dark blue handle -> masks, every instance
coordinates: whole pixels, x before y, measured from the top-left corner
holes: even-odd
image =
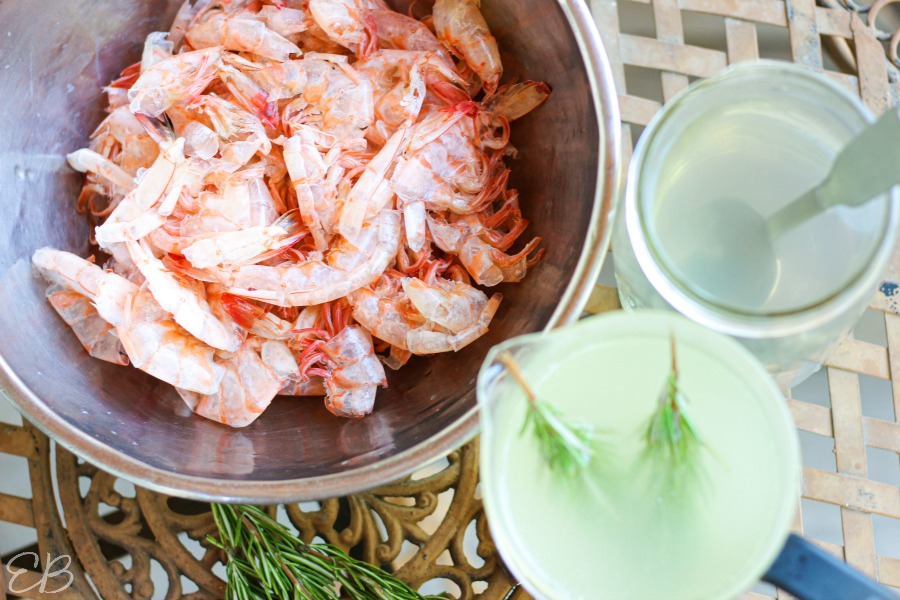
[[[900,597],[881,585],[799,536],[791,534],[777,559],[762,579],[773,584],[802,600],[900,600]]]

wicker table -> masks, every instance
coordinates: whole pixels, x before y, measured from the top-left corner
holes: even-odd
[[[30,499],[0,493],[0,520],[35,529],[40,566],[30,554],[16,561],[16,568],[25,567],[11,582],[9,570],[0,567],[0,597],[37,585],[20,597],[65,600],[87,598],[221,598],[224,588],[219,554],[204,546],[203,537],[214,528],[207,506],[134,488],[57,447],[33,427],[0,424],[0,452],[26,458],[31,486]],[[857,94],[878,114],[900,100],[900,73],[886,55],[874,11],[862,15],[850,1],[776,0],[593,0],[591,4],[611,58],[622,110],[624,151],[627,159],[639,132],[665,101],[696,79],[711,76],[730,63],[766,56],[789,59],[821,71]],[[834,461],[804,455],[803,494],[795,529],[804,531],[804,515],[815,507],[831,505],[840,516],[839,539],[816,542],[888,585],[900,587],[900,557],[879,554],[878,530],[896,531],[900,514],[900,478],[869,478],[872,453],[888,454],[895,467],[900,453],[900,382],[890,389],[891,406],[874,418],[865,408],[865,393],[873,381],[900,381],[900,285],[900,258],[897,254],[885,285],[873,300],[868,321],[876,323],[882,334],[845,342],[827,363],[827,389],[804,388],[788,401],[801,433],[833,445]],[[397,573],[416,587],[433,579],[449,580],[459,598],[527,598],[504,571],[491,543],[478,492],[477,441],[413,478],[351,497],[279,507],[307,541],[317,536]],[[588,310],[595,313],[617,307],[613,288],[598,286]],[[150,572],[161,568],[168,588],[156,590]],[[47,571],[60,571],[41,589],[39,582]],[[774,598],[762,589],[748,598]],[[70,565],[52,560],[64,556],[74,557]],[[877,9],[894,0],[878,0]]]

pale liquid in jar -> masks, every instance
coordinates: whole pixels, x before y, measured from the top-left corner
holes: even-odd
[[[773,313],[794,310],[823,300],[852,279],[861,262],[874,250],[878,235],[877,222],[872,213],[877,207],[837,207],[770,241],[770,249],[744,247],[716,236],[716,212],[704,211],[704,205],[716,201],[717,211],[743,202],[765,218],[824,179],[847,136],[816,123],[815,136],[805,132],[803,106],[786,106],[784,101],[758,98],[712,109],[688,124],[661,159],[656,184],[645,191],[655,197],[651,218],[661,252],[678,270],[690,274],[689,286],[738,311]],[[733,277],[749,278],[752,282],[768,280],[762,258],[767,252],[775,255],[775,277],[770,288],[759,295],[742,294],[728,283]],[[725,260],[711,263],[705,260],[703,268],[691,268],[691,263],[723,245]],[[737,255],[750,253],[751,260]]]

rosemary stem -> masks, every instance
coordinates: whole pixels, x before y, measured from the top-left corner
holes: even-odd
[[[496,360],[502,364],[525,393],[531,406],[537,404],[537,395],[525,379],[517,362],[507,350],[498,354]]]
[[[676,342],[674,332],[670,332],[671,359],[672,372],[677,380],[678,374],[677,358],[676,347]]]
[[[264,510],[254,506],[233,506],[213,504],[212,509],[220,538],[207,537],[211,544],[226,551],[228,581],[226,591],[227,600],[372,600],[440,600],[440,596],[423,596],[402,581],[376,567],[355,559],[339,548],[326,543],[308,544],[292,533]]]
[[[671,362],[670,386],[678,383],[679,377],[675,337],[674,331],[670,332]],[[675,390],[671,389],[669,392],[669,401],[673,411],[673,415],[677,418],[680,414],[680,410],[677,404],[675,396]]]

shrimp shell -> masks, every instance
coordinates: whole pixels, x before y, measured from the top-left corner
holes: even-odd
[[[451,55],[446,51],[432,31],[423,23],[415,19],[391,10],[374,10],[367,13],[374,21],[378,39],[383,47],[407,50],[435,52],[450,68],[455,66]]]
[[[138,291],[137,286],[126,279],[112,272],[106,271],[95,264],[70,253],[45,247],[35,251],[32,257],[32,263],[36,271],[48,281],[86,297],[93,302],[101,317],[109,323],[115,326],[119,325],[124,318],[124,308],[127,298]]]
[[[199,340],[215,348],[233,352],[241,345],[241,340],[220,321],[214,315],[204,297],[205,291],[199,282],[190,282],[186,278],[178,277],[166,268],[162,262],[154,257],[146,242],[127,242],[132,260],[147,280],[150,292],[163,309],[169,312],[178,324]]]
[[[116,333],[115,328],[102,318],[87,297],[77,293],[58,286],[51,286],[47,291],[47,297],[50,303],[63,320],[69,325],[90,356],[112,363],[124,366],[130,364],[127,355]]]
[[[496,40],[491,34],[486,22],[479,9],[481,0],[436,0],[433,15],[437,37],[465,60],[469,67],[481,78],[486,93],[490,96],[497,88],[502,72],[502,63]]]
[[[414,354],[423,355],[447,352],[452,351],[456,352],[476,340],[488,331],[488,327],[495,314],[502,300],[502,294],[494,294],[487,303],[475,323],[455,334],[447,331],[442,331],[432,327],[424,327],[411,331],[407,338],[409,349]]]
[[[376,242],[370,253],[362,252],[345,252],[348,256],[342,256],[333,250],[328,258],[332,263],[346,262],[346,268],[337,268],[321,261],[312,261],[284,267],[271,267],[254,265],[242,267],[229,273],[220,273],[220,280],[229,287],[229,292],[236,295],[259,300],[280,306],[305,306],[333,301],[377,280],[397,254],[400,236],[400,220],[397,212],[385,210],[368,226],[377,228]]]
[[[76,206],[96,225],[92,241],[113,257],[102,267],[67,252],[42,247],[33,254],[34,269],[51,283],[47,298],[91,355],[119,364],[128,362],[174,387],[195,414],[238,428],[253,423],[277,394],[324,395],[326,408],[337,416],[359,418],[373,410],[378,388],[387,384],[384,368],[401,368],[413,355],[457,351],[486,333],[502,299],[471,287],[520,280],[543,252],[536,237],[517,252],[509,251],[528,227],[503,159],[514,156],[510,124],[542,103],[551,92],[545,84],[530,81],[498,87],[502,72],[501,57],[476,0],[429,0],[434,16],[419,20],[391,11],[384,0],[185,0],[169,32],[151,32],[143,41],[141,61],[126,67],[107,89],[110,114],[91,135],[88,147],[67,156],[72,168],[87,173]]]
[[[216,390],[206,394],[192,392],[186,389],[180,389],[179,393],[184,401],[196,414],[220,423],[239,428],[249,425],[259,417],[282,388],[284,380],[269,369],[253,348],[251,343],[247,342],[237,351],[232,359],[219,366],[223,371],[223,376]]]
[[[158,117],[175,104],[189,101],[201,94],[216,76],[218,63],[222,55],[222,46],[217,46],[191,52],[182,53],[161,61],[145,71],[128,91],[128,98],[130,102],[130,108],[133,113],[142,113],[152,117]]]
[[[210,47],[221,46],[228,50],[251,53],[282,62],[288,60],[291,55],[298,55],[302,53],[299,47],[267,27],[265,23],[241,14],[230,16],[218,12],[202,22],[191,27],[185,34],[187,41],[194,47],[199,49]]]
[[[374,406],[375,396],[378,386],[383,386],[387,384],[385,372],[380,361],[375,356],[371,334],[360,327],[352,326],[346,328],[321,347],[331,364],[330,369],[331,377],[325,379],[326,393],[326,408],[337,416],[359,418],[371,412]]]
[[[132,363],[136,367],[173,386],[203,394],[211,394],[216,392],[226,370],[214,360],[215,350],[192,336],[169,317],[168,313],[160,307],[149,293],[143,292],[129,297],[125,310],[125,320],[116,330]]]

